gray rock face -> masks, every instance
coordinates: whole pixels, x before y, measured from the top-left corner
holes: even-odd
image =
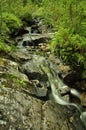
[[[19,65],[17,63],[7,59],[1,58],[0,59],[0,74],[3,78],[3,75],[7,76],[6,75],[10,77],[11,76],[12,78],[12,76],[20,79],[21,80],[26,81],[24,82],[29,82],[29,81],[28,77],[24,74],[20,72],[19,71],[18,69]]]
[[[29,130],[29,129],[40,130],[41,116],[40,111],[41,113],[41,101],[29,96],[28,96],[25,94],[16,90],[11,89],[11,88],[9,89],[5,88],[7,89],[2,88],[2,90],[0,87],[0,130]]]
[[[40,64],[42,64],[45,60],[45,58],[41,56],[37,55],[33,55],[31,60],[27,62],[23,65],[23,69],[26,70],[28,70],[26,71],[31,73],[32,72],[38,72],[39,74],[39,71],[42,75],[43,73],[40,68]]]
[[[30,59],[31,59],[30,55],[29,55],[27,50],[25,49],[27,48],[21,48],[19,49],[15,52],[10,52],[10,54],[9,54],[14,60],[19,61],[26,61]]]
[[[72,106],[70,111],[70,109],[63,106],[61,106],[57,104],[52,100],[49,100],[45,101],[40,97],[46,96],[48,89],[49,85],[47,82],[48,80],[45,74],[43,74],[43,73],[39,66],[44,62],[45,58],[37,56],[38,55],[33,55],[31,60],[30,60],[22,65],[23,70],[27,72],[27,76],[19,71],[19,64],[15,62],[5,59],[1,58],[0,61],[0,130],[31,130],[29,129],[36,130],[58,130],[56,129],[67,130],[72,129],[85,130],[85,128],[81,121],[79,117],[79,113],[72,108]],[[26,82],[27,83],[26,86],[23,87],[23,83]],[[15,74],[15,77],[12,76]],[[32,78],[31,76],[32,73]],[[21,82],[22,81],[23,81],[25,82]],[[11,74],[11,78],[10,76]],[[28,78],[29,76],[29,80]],[[39,96],[39,100],[38,98]]]
[[[48,89],[47,89],[49,86],[47,77],[42,71],[40,67],[41,63],[42,65],[45,60],[45,58],[41,56],[40,57],[36,55],[33,55],[31,60],[30,60],[24,64],[23,65],[22,67],[25,73],[26,73],[30,80],[32,80],[34,85],[35,93],[37,96],[42,97],[47,95]]]
[[[67,107],[57,105],[55,102],[51,101],[50,100],[45,102],[33,97],[26,94],[21,90],[23,89],[15,89],[3,87],[0,87],[0,130],[31,130],[29,129],[36,130],[66,130],[73,129],[73,130],[78,128],[78,130],[86,130],[79,119],[78,117],[76,120],[76,116],[77,114],[74,110],[73,115],[75,112],[75,116],[72,115],[72,113],[70,113],[70,109],[65,108]]]

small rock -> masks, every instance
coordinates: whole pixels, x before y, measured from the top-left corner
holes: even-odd
[[[83,92],[80,96],[81,104],[82,106],[86,106],[86,92]]]

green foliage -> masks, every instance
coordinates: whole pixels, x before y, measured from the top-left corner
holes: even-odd
[[[26,5],[28,6],[23,7],[20,12],[20,14],[18,14],[18,16],[23,22],[23,24],[27,24],[32,21],[32,14],[31,9],[31,5]]]
[[[26,86],[26,82],[19,78],[14,74],[7,74],[8,78],[9,78],[14,81],[15,81],[15,83],[20,85],[21,87],[25,87]]]
[[[52,25],[53,26],[55,31],[55,35],[51,42],[51,49],[52,53],[54,53],[62,58],[66,63],[71,65],[71,67],[77,71],[81,71],[83,74],[86,79],[86,76],[86,40],[86,5],[86,1],[82,0],[83,1],[77,0],[79,1],[73,0],[67,0],[69,1],[63,0],[42,0],[42,7],[39,8],[42,8],[41,14],[43,18],[44,16],[45,21],[48,25]]]
[[[26,87],[27,85],[27,83],[21,79],[16,76],[16,75],[8,73],[5,73],[1,76],[4,76],[2,77],[6,79],[6,82],[2,82],[1,86],[0,87],[11,87],[15,86],[15,88],[18,87]],[[14,84],[14,85],[13,86],[13,84]]]
[[[0,39],[8,39],[9,37],[10,30],[7,26],[5,22],[2,22],[1,30],[0,35],[1,36]]]
[[[26,4],[24,6],[23,3],[24,5],[23,1],[19,0],[17,1],[14,3],[13,2],[13,7],[15,7],[11,9],[11,12],[17,16],[17,17],[22,18],[22,17],[29,21],[30,20],[32,20],[33,12],[34,14],[39,7],[38,8],[38,4],[35,3],[30,0],[27,0]]]
[[[17,79],[17,83],[18,83],[22,86],[20,87],[25,87],[26,85],[25,81],[21,80],[22,79]]]
[[[60,18],[60,14],[59,16],[60,12],[60,8],[58,7],[60,7],[58,3],[58,1],[48,0],[44,0],[42,1],[42,5],[41,9],[42,7],[42,12],[41,13],[42,17],[44,17],[46,23],[50,25],[53,25],[55,27],[59,21],[58,21]]]
[[[6,53],[10,52],[12,48],[6,44],[2,41],[0,39],[0,53],[1,51]]]
[[[73,34],[69,28],[68,29],[60,28],[58,32],[56,32],[54,37],[51,42],[51,51],[53,52],[65,61],[65,63],[70,64],[72,68],[79,72],[83,73],[83,72],[86,68],[86,38],[81,36],[78,34]],[[84,77],[86,77],[85,75]]]
[[[0,29],[1,39],[4,39],[9,37],[9,34],[13,34],[13,32],[18,30],[22,25],[22,22],[24,22],[23,26],[24,25],[26,25],[26,22],[29,26],[29,22],[35,17],[40,17],[44,18],[44,22],[49,25],[51,25],[54,29],[55,33],[56,32],[54,37],[51,42],[51,51],[54,53],[59,55],[66,63],[71,64],[71,65],[74,69],[79,70],[83,72],[84,77],[86,77],[86,32],[86,1],[84,0],[59,0],[16,0],[18,1],[11,0],[13,1],[7,0],[0,0],[1,5],[0,8]],[[2,45],[2,41],[0,41],[0,49],[4,50],[4,42]]]
[[[17,46],[16,48],[15,46],[11,44],[10,46],[6,44],[3,40],[0,40],[0,52],[8,53],[12,51],[16,51],[17,50]]]
[[[18,17],[11,13],[5,13],[7,12],[3,13],[2,14],[2,20],[4,24],[5,24],[11,34],[13,32],[22,26],[22,22],[21,21]]]
[[[53,26],[55,29],[56,30],[57,28],[57,31],[59,27],[62,27],[67,28],[69,26],[74,32],[84,36],[86,36],[86,29],[85,31],[86,23],[86,1],[82,0],[82,1],[71,0],[65,1],[67,0],[42,0],[41,6],[40,6],[39,10],[41,10],[41,13],[39,12],[42,17],[44,17],[46,23]]]

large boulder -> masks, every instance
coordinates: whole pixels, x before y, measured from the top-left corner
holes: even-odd
[[[10,88],[4,87],[0,87],[0,130],[31,130],[29,129],[36,130],[67,130],[71,129],[76,130],[76,129],[81,130],[85,130],[85,128],[81,121],[79,117],[78,112],[75,111],[75,109],[66,108],[66,107],[58,105],[54,102],[49,100],[50,101],[43,101],[34,97],[30,96],[30,95],[23,92],[22,89],[23,88],[17,89]]]

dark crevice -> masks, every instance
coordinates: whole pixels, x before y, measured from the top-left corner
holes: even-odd
[[[29,41],[23,41],[23,44],[21,45],[26,46],[37,46],[41,43],[47,42],[46,41],[46,39],[44,38],[40,38],[35,40]]]
[[[36,80],[34,79],[41,81],[48,81],[48,79],[47,75],[38,73],[36,72],[31,72],[33,73],[27,72],[27,69],[24,73],[27,75],[30,80]]]
[[[36,95],[31,93],[24,89],[23,88],[23,92],[30,96],[40,100],[45,101],[49,100],[49,92],[47,92],[47,95],[42,97],[36,96]]]

